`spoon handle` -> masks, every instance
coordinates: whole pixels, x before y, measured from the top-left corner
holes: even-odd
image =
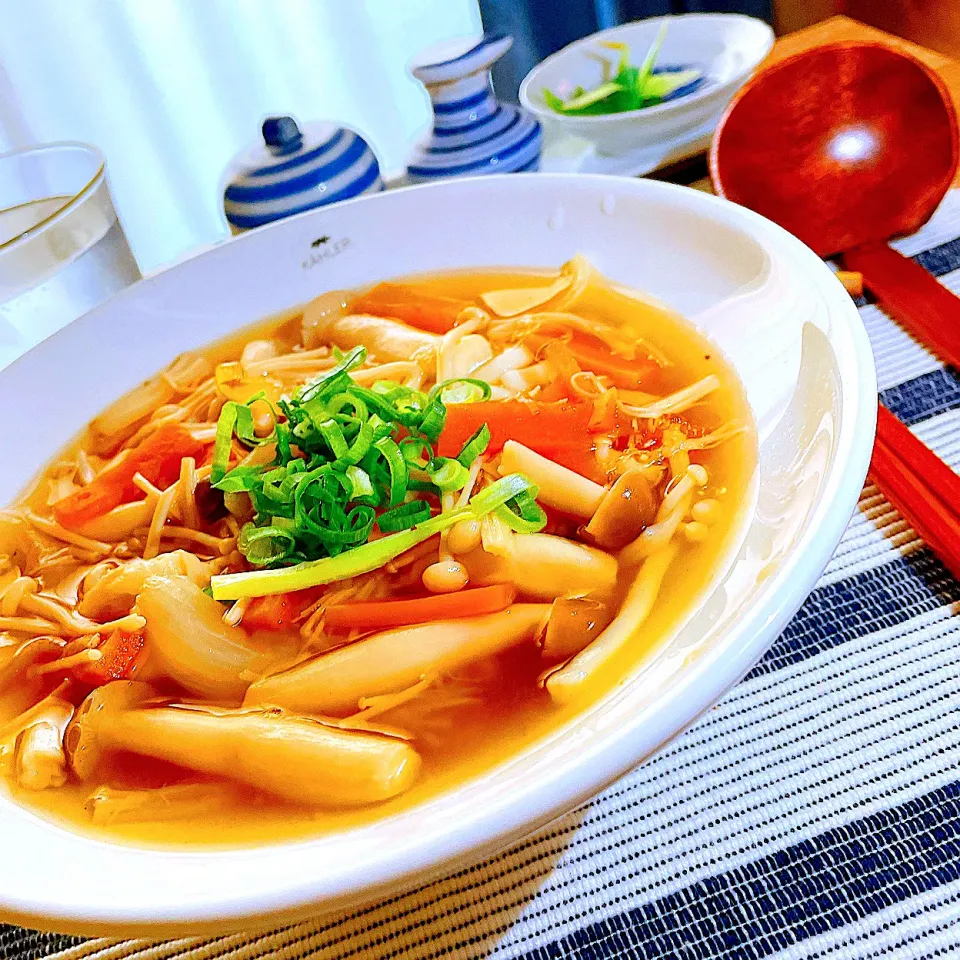
[[[878,410],[877,435],[869,473],[888,500],[956,577],[960,578],[960,478],[927,447],[897,418],[881,405]]]
[[[900,323],[919,340],[938,354],[940,358],[960,370],[960,298],[940,283],[920,265],[884,244],[872,244],[853,249],[843,255],[845,268],[863,273],[865,286],[876,296],[884,310]]]

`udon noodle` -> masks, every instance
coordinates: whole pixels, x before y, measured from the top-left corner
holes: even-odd
[[[580,257],[556,272],[445,274],[325,294],[298,311],[186,356],[102,412],[17,503],[0,514],[0,769],[13,794],[33,807],[114,835],[182,842],[232,842],[362,821],[456,783],[546,734],[609,690],[662,644],[717,564],[742,497],[753,448],[749,419],[735,376],[705,340],[668,310],[607,282]]]

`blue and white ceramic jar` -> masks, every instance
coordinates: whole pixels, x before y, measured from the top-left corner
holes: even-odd
[[[518,106],[500,103],[495,98],[489,69],[512,45],[512,36],[487,34],[480,39],[455,40],[431,48],[419,55],[410,67],[411,74],[425,85],[431,100],[434,116],[432,134],[418,148],[408,167],[407,180],[414,183],[447,177],[538,170],[542,136],[539,121]]]
[[[264,141],[235,158],[227,172],[223,200],[224,213],[233,233],[238,233],[307,210],[383,189],[378,162],[368,144],[356,132],[328,123],[310,123],[301,129],[292,117],[271,117],[264,121],[262,131]]]

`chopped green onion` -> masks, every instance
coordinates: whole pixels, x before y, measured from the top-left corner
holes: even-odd
[[[344,375],[363,364],[366,359],[367,351],[363,346],[356,346],[345,354],[334,367],[322,373],[300,389],[296,398],[301,405],[313,398],[328,392],[331,384],[343,382]]]
[[[446,410],[442,402],[436,399],[429,401],[419,428],[420,432],[434,445],[437,441],[444,428],[446,419]]]
[[[213,487],[225,493],[231,493],[246,492],[258,486],[263,477],[263,467],[239,466],[215,483],[210,483]]]
[[[464,403],[484,401],[489,400],[493,392],[490,384],[483,380],[471,378],[451,378],[440,383],[433,387],[428,395],[428,400],[432,401],[439,398],[443,404],[453,403]]]
[[[339,459],[348,464],[357,464],[366,456],[373,444],[375,433],[375,429],[372,421],[368,420],[362,423],[354,440],[345,454],[340,455]]]
[[[375,497],[375,492],[370,477],[365,471],[354,465],[350,465],[346,467],[345,474],[351,484],[350,499],[357,500],[362,497]]]
[[[324,405],[329,416],[334,417],[339,417],[343,414],[343,410],[348,407],[352,409],[352,418],[361,422],[366,421],[369,415],[366,405],[360,397],[348,392],[341,392],[334,395],[327,400]]]
[[[427,474],[433,484],[443,493],[452,492],[463,488],[469,477],[469,471],[460,463],[456,459],[440,457],[432,460],[426,467]]]
[[[494,509],[493,513],[511,529],[517,532],[527,534],[540,532],[547,524],[547,515],[528,491],[524,491],[505,503]]]
[[[218,600],[230,600],[288,592],[342,580],[375,570],[394,558],[472,514],[469,506],[438,515],[409,530],[398,532],[364,544],[339,555],[301,563],[291,567],[214,576],[210,582],[214,598]]]
[[[398,446],[392,439],[382,438],[374,444],[374,448],[387,463],[390,481],[387,505],[392,507],[402,502],[405,495],[409,475],[406,461],[402,455]]]
[[[399,447],[404,458],[408,465],[425,469],[427,465],[434,457],[434,453],[430,443],[420,437],[407,437],[400,441]]]
[[[376,522],[383,533],[390,533],[408,529],[430,518],[431,512],[429,505],[424,500],[414,500],[382,513]]]
[[[349,448],[340,425],[336,421],[331,419],[323,420],[319,425],[319,430],[329,446],[334,459],[341,459],[348,453]]]
[[[469,468],[477,457],[484,453],[490,442],[491,434],[488,426],[484,423],[478,429],[465,443],[456,459],[465,467]]]
[[[248,522],[241,530],[237,543],[237,548],[250,562],[262,565],[276,562],[285,558],[295,547],[295,538],[289,531],[274,525],[267,527],[257,527]]]
[[[232,446],[234,428],[237,420],[237,414],[238,404],[231,402],[227,402],[222,409],[218,419],[215,437],[214,452],[211,468],[211,484],[214,485],[220,482],[226,474]]]
[[[500,478],[472,498],[470,502],[471,508],[479,515],[490,512],[525,491],[529,491],[531,497],[535,498],[538,492],[536,487],[529,478],[519,473],[512,473]]]

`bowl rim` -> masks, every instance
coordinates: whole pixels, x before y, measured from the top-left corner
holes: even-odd
[[[102,904],[90,891],[69,906],[3,892],[0,914],[4,920],[47,929],[102,935],[172,936],[195,932],[225,932],[317,915],[366,903],[377,897],[438,878],[458,864],[474,863],[539,828],[593,796],[673,739],[730,689],[756,662],[806,598],[834,551],[858,499],[872,449],[877,397],[872,350],[855,306],[820,259],[790,234],[761,216],[715,196],[668,183],[609,175],[539,174],[537,180],[594,185],[601,191],[672,197],[762,241],[774,244],[805,268],[830,312],[831,343],[838,339],[839,418],[834,462],[799,541],[767,583],[772,584],[718,643],[708,646],[672,687],[669,708],[613,731],[598,731],[585,745],[578,763],[557,769],[482,809],[465,822],[430,822],[423,832],[375,859],[320,867],[308,875],[287,876],[239,896],[225,896],[214,890],[201,903],[182,903],[173,917]],[[157,849],[115,844],[70,830],[86,844],[95,859],[97,847],[122,848],[143,869],[158,861],[220,861],[222,872],[240,860],[254,860],[268,872],[299,850],[305,854],[328,838],[322,837],[252,848],[214,849]],[[403,188],[409,190],[451,191],[495,186],[498,181],[520,190],[522,178],[503,175],[466,178]],[[266,231],[285,228],[285,219],[230,240],[231,245],[255,242]],[[140,283],[156,284],[157,277],[134,284],[116,297],[118,304],[139,295]],[[345,201],[350,204],[378,202],[379,194]],[[193,258],[224,256],[218,246]],[[289,220],[322,216],[324,211],[310,210]],[[502,776],[498,767],[480,776]],[[173,274],[190,260],[171,267]]]
[[[740,84],[760,65],[770,52],[776,39],[773,28],[763,20],[744,13],[702,13],[670,14],[636,20],[606,28],[573,41],[542,60],[529,71],[521,82],[518,93],[520,103],[539,117],[591,126],[615,120],[639,120],[645,118],[654,119],[680,106],[693,106],[723,94]],[[743,21],[744,25],[764,35],[765,39],[757,57],[724,83],[714,86],[706,85],[680,97],[648,107],[608,114],[565,116],[535,101],[530,94],[530,88],[543,67],[568,55],[581,46],[599,41],[637,25],[665,21],[689,21],[721,22]]]

